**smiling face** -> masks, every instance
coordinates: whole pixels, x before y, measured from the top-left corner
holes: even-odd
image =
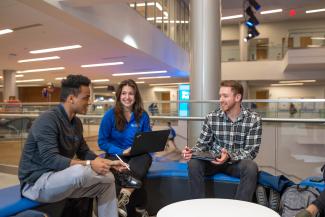
[[[78,95],[77,96],[73,96],[72,94],[72,105],[73,111],[77,114],[86,114],[87,112],[88,107],[90,104],[90,88],[87,86],[82,85],[81,87],[80,85],[80,91]]]
[[[135,102],[135,90],[130,86],[127,85],[123,86],[120,97],[120,101],[122,104],[124,108],[124,109],[128,109],[128,110],[132,111],[133,106]]]
[[[240,94],[236,94],[233,92],[231,87],[224,87],[222,86],[219,91],[219,97],[221,109],[225,112],[229,112],[237,106],[240,105],[241,100],[241,96]]]

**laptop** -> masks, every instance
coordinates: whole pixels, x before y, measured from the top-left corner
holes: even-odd
[[[140,154],[156,152],[164,150],[168,137],[168,136],[170,132],[168,128],[167,130],[163,130],[147,132],[140,132],[135,135],[134,141],[130,151],[130,156],[140,155]]]

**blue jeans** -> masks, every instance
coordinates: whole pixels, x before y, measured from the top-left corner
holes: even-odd
[[[44,173],[34,184],[26,184],[22,190],[22,195],[27,198],[41,202],[49,203],[59,201],[68,198],[73,198],[88,197],[97,199],[98,217],[118,217],[117,205],[117,201],[115,187],[115,180],[113,174],[109,173],[104,176],[103,175],[99,175],[92,170],[90,166],[83,166],[78,164],[78,165],[71,166],[61,171]]]
[[[192,198],[205,198],[205,185],[204,180],[205,176],[213,175],[217,173],[222,172],[231,176],[240,178],[240,182],[234,199],[240,200],[247,201],[252,201],[253,196],[256,188],[258,172],[258,168],[256,163],[251,160],[242,160],[235,162],[231,163],[227,163],[220,165],[215,165],[210,162],[196,159],[191,159],[188,163],[188,169],[189,179],[191,194]]]

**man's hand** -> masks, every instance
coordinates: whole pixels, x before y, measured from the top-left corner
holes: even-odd
[[[96,159],[91,161],[91,168],[98,174],[103,175],[107,174],[110,170],[111,166],[110,165],[107,161],[108,160],[104,159],[97,157]]]
[[[97,174],[104,175],[106,174],[112,169],[119,171],[122,171],[127,169],[125,165],[122,162],[118,160],[114,160],[114,161],[97,157],[95,160],[91,161],[91,167]]]
[[[129,156],[130,155],[131,147],[127,148],[127,149],[123,151],[123,156]]]
[[[221,155],[220,158],[216,158],[213,162],[212,160],[211,163],[218,165],[222,164],[228,161],[229,157],[230,158],[228,153],[226,149],[224,147],[221,151]]]
[[[190,160],[192,156],[192,150],[190,149],[186,146],[184,150],[182,152],[182,157],[186,160]]]
[[[126,163],[124,163],[119,160],[114,160],[112,161],[108,160],[112,169],[113,169],[120,172],[123,171],[127,170],[127,168]]]

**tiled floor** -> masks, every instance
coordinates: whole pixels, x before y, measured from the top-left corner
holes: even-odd
[[[0,173],[0,181],[1,179],[0,185],[0,189],[3,188],[19,184],[19,181],[17,175],[13,175],[5,173]]]

